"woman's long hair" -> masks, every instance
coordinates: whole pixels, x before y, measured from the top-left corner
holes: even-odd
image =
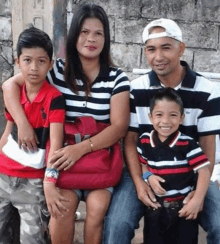
[[[104,31],[104,38],[105,38],[103,50],[100,54],[100,64],[114,65],[111,59],[110,52],[110,36],[109,23],[108,18],[103,8],[95,4],[90,3],[86,3],[81,6],[75,13],[73,17],[67,38],[66,51],[66,61],[64,73],[65,80],[68,86],[73,92],[78,93],[76,79],[80,79],[84,84],[86,95],[88,95],[90,91],[90,87],[89,80],[82,68],[82,64],[80,60],[76,46],[81,29],[85,19],[90,18],[96,18],[100,20],[103,25]]]

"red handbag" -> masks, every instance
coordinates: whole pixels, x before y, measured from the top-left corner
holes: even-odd
[[[85,155],[80,159],[69,169],[65,171],[61,170],[58,177],[57,186],[61,188],[72,189],[99,189],[114,186],[119,182],[122,172],[123,162],[120,145],[117,141],[115,144],[108,148],[104,148],[96,151],[91,152]],[[64,145],[71,145],[79,142],[93,136],[97,134],[110,125],[100,122],[96,122],[92,117],[88,116],[86,117],[79,117],[73,122],[66,122],[64,126]],[[47,150],[49,147],[49,142],[47,145]]]

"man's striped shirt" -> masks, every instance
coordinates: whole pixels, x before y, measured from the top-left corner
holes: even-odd
[[[181,61],[181,65],[185,67],[186,73],[182,83],[178,86],[177,91],[183,101],[184,107],[185,117],[183,122],[179,129],[183,133],[194,138],[197,142],[200,136],[215,134],[220,134],[220,92],[217,85],[200,75],[192,71],[189,67],[186,62]],[[136,79],[131,82],[130,103],[131,110],[130,113],[130,126],[128,130],[138,132],[140,136],[143,132],[150,132],[153,128],[148,116],[149,110],[150,100],[158,90],[163,88],[155,72],[151,70],[151,72]]]

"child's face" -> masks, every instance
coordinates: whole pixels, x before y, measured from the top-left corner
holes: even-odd
[[[53,63],[50,59],[47,53],[43,48],[38,47],[36,48],[23,48],[22,51],[21,55],[19,57],[16,61],[25,79],[25,82],[30,84],[33,85],[41,85],[43,81],[44,81],[47,74],[48,70],[52,68]]]
[[[158,132],[158,136],[161,141],[163,141],[167,139],[169,135],[170,135],[178,129],[180,124],[182,123],[184,116],[185,115],[181,115],[180,108],[180,107],[177,103],[172,101],[168,101],[164,99],[165,100],[157,101],[156,103],[153,110],[151,115],[149,115],[151,121],[155,130]]]

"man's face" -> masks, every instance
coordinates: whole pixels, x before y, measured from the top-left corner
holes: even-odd
[[[180,58],[182,55],[184,51],[185,46],[184,43],[181,43],[171,38],[167,37],[158,37],[160,38],[151,39],[146,42],[145,49],[145,54],[147,58],[148,63],[152,69],[156,72],[158,76],[167,76],[177,71],[180,66]],[[156,33],[164,32],[164,29],[160,27],[155,27],[151,32],[151,34]]]

